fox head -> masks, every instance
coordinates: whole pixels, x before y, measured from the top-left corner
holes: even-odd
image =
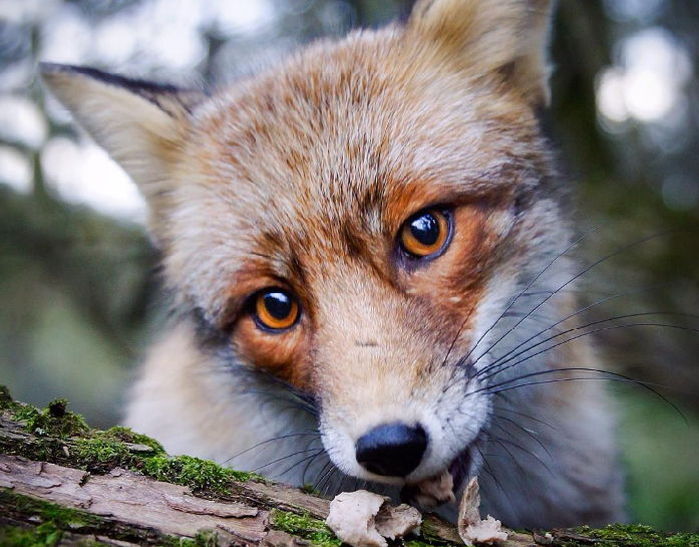
[[[120,77],[85,68],[44,64],[43,78],[61,101],[136,182],[150,207],[149,230],[163,254],[166,283],[177,296],[177,305],[219,335],[232,359],[245,367],[273,375],[316,401],[323,444],[336,466],[349,475],[387,482],[417,481],[439,473],[464,456],[487,423],[491,401],[477,373],[490,359],[474,350],[543,259],[560,251],[565,239],[550,155],[536,115],[548,102],[546,52],[549,0],[421,0],[404,25],[353,33],[341,41],[319,41],[274,68],[209,95]]]

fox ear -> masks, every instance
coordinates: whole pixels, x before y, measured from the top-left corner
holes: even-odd
[[[419,0],[415,6],[408,22],[408,31],[417,39],[427,40],[442,50],[450,62],[455,62],[460,69],[477,76],[499,73],[520,91],[529,103],[537,106],[549,103],[547,50],[552,0]]]
[[[200,93],[179,90],[175,87],[126,78],[90,68],[43,63],[40,67],[43,80],[60,101],[69,109],[76,119],[107,152],[119,163],[135,182],[148,203],[150,212],[150,227],[157,241],[162,235],[158,225],[167,209],[173,183],[170,175],[176,154],[180,148],[187,127],[190,109],[204,96]]]

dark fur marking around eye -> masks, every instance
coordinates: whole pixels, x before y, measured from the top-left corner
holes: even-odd
[[[188,314],[195,326],[195,335],[200,347],[207,352],[218,353],[223,349],[228,347],[230,342],[229,337],[225,330],[217,327],[207,318],[203,309],[196,307],[191,310]]]

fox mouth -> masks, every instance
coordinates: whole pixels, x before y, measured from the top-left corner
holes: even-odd
[[[458,490],[464,482],[466,478],[470,476],[473,472],[472,444],[470,444],[455,457],[447,468],[453,479],[454,491]]]
[[[451,476],[453,480],[453,486],[454,492],[457,492],[465,482],[477,473],[481,459],[476,455],[480,453],[479,447],[483,439],[487,434],[485,429],[480,429],[475,438],[468,443],[451,461],[445,469]]]
[[[400,495],[402,501],[420,506],[424,509],[432,509],[446,503],[455,501],[456,494],[464,483],[466,479],[475,473],[472,453],[475,441],[465,447],[449,464],[443,471],[430,478],[414,483],[408,483],[402,489]]]

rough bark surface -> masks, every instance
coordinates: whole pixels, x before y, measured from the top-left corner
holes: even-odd
[[[0,389],[0,545],[203,545],[318,546],[337,547],[341,543],[324,524],[330,501],[288,486],[270,483],[258,476],[225,469],[206,461],[187,457],[169,458],[155,441],[122,428],[100,431],[89,429],[80,417],[66,411],[64,401],[58,401],[41,410],[12,401],[7,390]],[[504,547],[551,545],[571,547],[582,545],[620,546],[650,545],[699,546],[699,536],[688,534],[673,535],[659,534],[646,527],[635,526],[597,530],[585,529],[510,533]],[[453,525],[426,514],[421,536],[398,541],[408,547],[445,546],[462,544]]]
[[[56,503],[69,508],[87,511],[91,514],[116,520],[140,528],[154,528],[164,534],[176,536],[194,537],[199,530],[206,528],[225,531],[225,535],[231,535],[257,543],[264,538],[269,512],[236,502],[223,502],[201,498],[191,495],[188,488],[153,480],[133,472],[117,468],[105,475],[92,476],[88,472],[42,462],[36,462],[19,457],[1,455],[0,460],[0,487],[11,488],[14,493],[29,496]]]

